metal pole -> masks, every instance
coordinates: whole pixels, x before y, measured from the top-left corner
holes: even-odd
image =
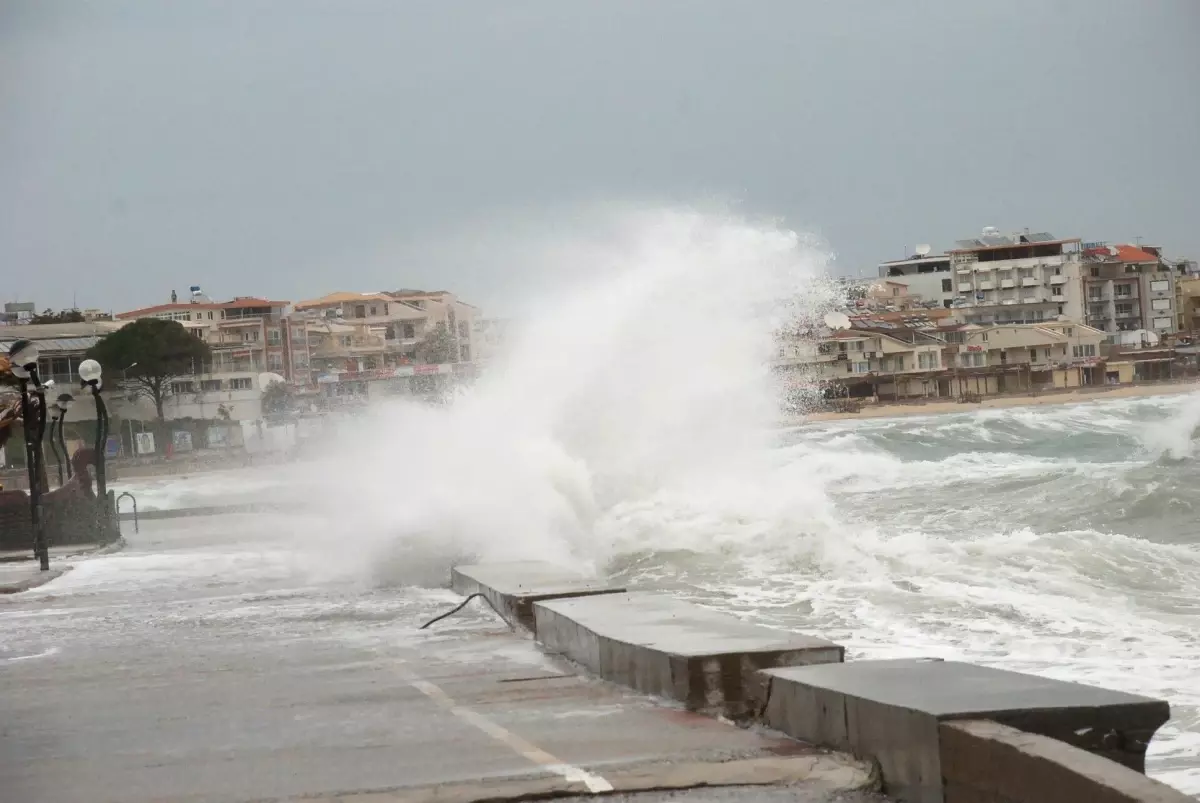
[[[66,410],[64,409],[59,420],[58,432],[59,444],[63,457],[62,459],[65,464],[65,472],[68,479],[73,478],[73,468],[69,460],[70,456],[65,443],[65,424]]]
[[[51,420],[49,431],[51,449],[56,458],[58,472],[59,486],[62,487],[65,483],[64,468],[63,464],[64,460],[56,439],[56,430],[59,424],[60,417],[57,413]]]
[[[41,466],[39,458],[40,437],[44,431],[44,410],[37,414],[32,408],[28,387],[28,380],[19,377],[29,485],[31,522],[33,535],[35,556],[38,558],[41,570],[45,571],[49,569],[48,551],[42,526],[40,511],[41,483]],[[44,406],[44,395],[41,402]]]
[[[97,491],[102,504],[106,504],[107,494],[105,463],[105,448],[107,440],[109,417],[97,382],[91,386],[97,413],[97,425],[95,446],[96,458]]]

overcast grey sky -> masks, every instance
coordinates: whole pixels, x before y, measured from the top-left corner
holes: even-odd
[[[529,277],[483,252],[435,247],[495,220],[535,219],[583,201],[730,201],[750,214],[771,216],[828,240],[841,270],[854,273],[926,240],[941,248],[986,226],[1045,229],[1066,236],[1161,243],[1174,255],[1200,257],[1200,2],[1189,0],[804,1],[800,0],[429,0],[1,0],[0,10],[0,299],[124,309],[158,302],[196,282],[215,297],[254,294],[296,300],[338,290],[444,286],[486,306]]]

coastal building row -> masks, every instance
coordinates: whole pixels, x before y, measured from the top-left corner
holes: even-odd
[[[907,308],[941,308],[957,311],[962,322],[980,324],[1029,324],[1066,320],[1081,323],[1105,333],[1110,344],[1135,344],[1197,329],[1194,300],[1189,302],[1193,315],[1183,313],[1184,298],[1196,299],[1196,262],[1167,259],[1157,246],[1084,242],[1077,238],[1060,238],[1046,232],[1002,234],[994,228],[985,228],[979,237],[959,241],[943,254],[931,254],[924,246],[909,258],[881,263],[878,270],[882,285],[874,285],[873,295],[886,303],[886,296],[902,297]]]
[[[24,309],[0,326],[0,352],[13,340],[25,338],[38,340],[43,375],[66,387],[76,386],[78,365],[97,340],[135,320],[148,317],[176,321],[209,346],[212,360],[173,382],[164,411],[168,418],[255,420],[262,417],[262,392],[273,380],[289,383],[313,404],[326,405],[380,395],[422,395],[440,392],[456,380],[469,375],[497,349],[497,323],[480,317],[479,310],[447,291],[341,292],[302,302],[245,297],[215,302],[193,287],[190,299],[182,300],[174,293],[166,303],[119,313],[106,320],[31,325]],[[113,399],[121,414],[149,420],[155,416],[145,401],[119,397]],[[105,366],[115,381],[133,366]]]

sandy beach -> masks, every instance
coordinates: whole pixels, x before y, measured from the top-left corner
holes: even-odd
[[[1200,380],[1190,380],[1168,383],[1111,387],[1082,388],[1065,391],[1046,392],[1037,395],[1016,394],[986,398],[978,403],[960,403],[956,401],[942,400],[922,402],[867,404],[858,413],[832,412],[816,412],[802,417],[802,421],[846,420],[929,415],[945,413],[968,412],[979,409],[1068,404],[1102,400],[1186,393],[1200,390]]]

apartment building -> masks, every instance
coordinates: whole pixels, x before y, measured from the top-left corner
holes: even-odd
[[[1055,321],[1038,324],[984,325],[971,324],[948,328],[937,333],[947,346],[942,361],[951,375],[941,378],[940,396],[959,396],[970,393],[985,394],[1103,384],[1105,378],[1100,369],[1105,332],[1071,321]]]
[[[833,331],[825,330],[814,343],[803,332],[781,340],[778,357],[774,362],[774,369],[795,381],[839,387],[851,395],[896,398],[936,395],[936,387],[929,384],[932,377],[941,371],[943,343],[933,334],[937,326],[935,319],[914,315],[856,315],[849,318],[849,328]]]
[[[389,391],[396,393],[425,393],[442,381],[435,377],[467,371],[476,356],[476,308],[445,292],[402,291],[369,293],[339,292],[297,304],[287,323],[287,339],[294,371],[293,382],[326,386],[331,395],[367,393],[366,382],[386,379]],[[455,369],[431,369],[428,364],[459,367]]]
[[[1157,335],[1172,334],[1178,330],[1176,288],[1177,277],[1171,265],[1162,259],[1159,249],[1149,246],[1136,246],[1125,244],[1087,243],[1083,248],[1082,273],[1087,302],[1085,320],[1088,325],[1110,334],[1150,331]]]
[[[1102,369],[1104,332],[1066,320],[1033,324],[982,325],[961,323],[948,311],[939,309],[917,314],[850,315],[848,328],[818,332],[816,339],[806,339],[807,332],[782,339],[775,369],[799,383],[815,383],[838,389],[837,395],[874,396],[883,399],[932,397],[952,398],[972,394],[984,395],[1024,390],[1062,388],[1105,383],[1109,378]]]
[[[1182,333],[1186,332],[1194,337],[1200,332],[1200,276],[1193,276],[1185,275],[1176,277],[1176,331]]]
[[[154,318],[177,321],[210,347],[213,356],[209,365],[197,366],[195,376],[178,380],[172,384],[172,394],[164,406],[164,414],[169,418],[213,418],[225,414],[236,420],[253,420],[261,417],[262,374],[274,374],[286,379],[291,372],[284,341],[284,319],[290,302],[248,297],[238,297],[226,302],[214,302],[201,296],[196,288],[191,301],[179,302],[173,297],[172,302],[116,314],[116,320],[126,322],[142,318]],[[141,410],[142,417],[151,417],[154,413]]]
[[[924,254],[917,253],[907,259],[884,262],[877,267],[880,278],[904,284],[908,289],[909,294],[920,298],[929,306],[952,307],[958,295],[951,266],[951,257],[947,254]]]
[[[955,248],[948,252],[953,270],[956,296],[951,306],[961,311],[964,322],[981,324],[1009,324],[1036,323],[1061,319],[1082,320],[1084,311],[1080,269],[1079,238],[1060,239],[1046,232],[1003,235],[989,226],[979,238],[958,241]]]

